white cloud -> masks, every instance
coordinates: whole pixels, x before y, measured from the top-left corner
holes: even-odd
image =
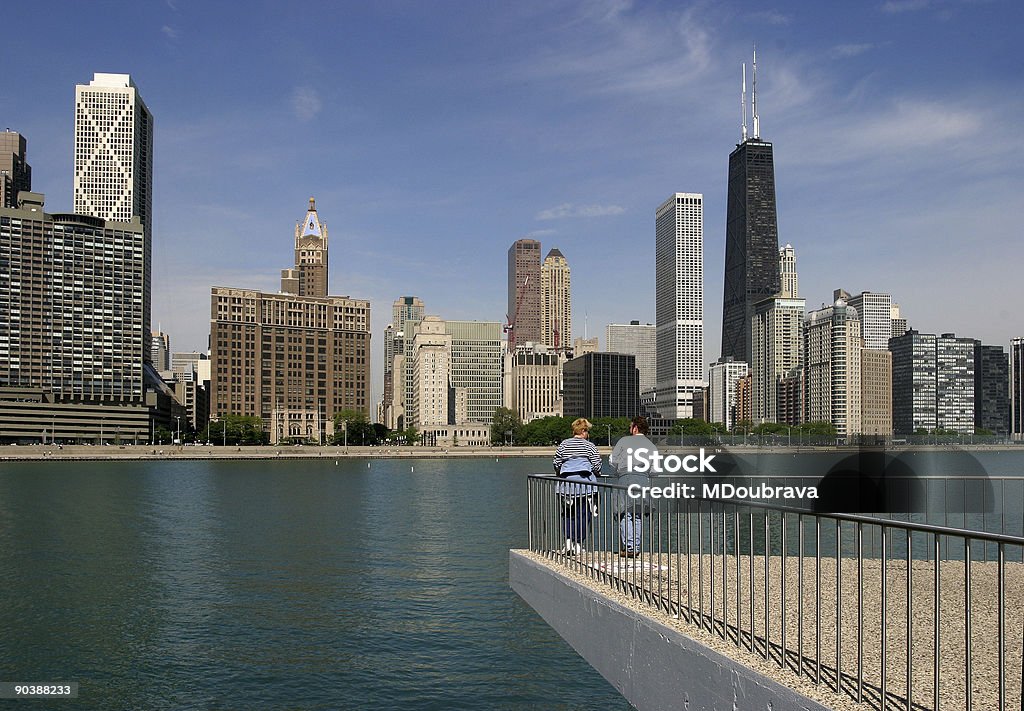
[[[179,31],[175,28],[168,25],[164,25],[161,29],[161,31],[168,39],[172,40],[176,40],[179,36]]]
[[[569,218],[581,218],[600,217],[618,215],[626,212],[623,207],[616,205],[575,205],[571,203],[564,203],[555,207],[544,210],[536,215],[537,220],[549,220]]]
[[[851,43],[837,45],[832,48],[829,53],[832,58],[839,59],[854,57],[864,53],[876,47],[873,43]]]
[[[915,11],[923,9],[930,5],[930,0],[889,0],[882,5],[882,11],[888,14],[895,14],[904,12]]]
[[[768,24],[776,26],[783,26],[791,23],[792,18],[776,10],[769,10],[752,13],[748,16],[751,21]]]
[[[583,10],[575,20],[578,31],[523,61],[510,75],[530,79],[566,79],[571,81],[575,91],[650,93],[692,84],[712,69],[712,38],[706,7],[693,7],[667,16],[648,12],[644,7],[634,8],[629,3],[611,2]]]
[[[304,86],[295,88],[291,98],[292,108],[297,118],[302,121],[308,121],[314,118],[322,109],[322,102],[316,90],[311,87]]]

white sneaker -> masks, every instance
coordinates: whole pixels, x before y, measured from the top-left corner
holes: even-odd
[[[576,547],[572,540],[567,538],[566,541],[565,551],[565,555],[569,555],[570,556],[575,555],[576,551]]]
[[[574,554],[579,555],[584,552],[583,548],[578,542],[574,542],[573,545],[574,550]]]

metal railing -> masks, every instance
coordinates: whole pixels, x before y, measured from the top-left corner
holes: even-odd
[[[1024,537],[858,515],[814,513],[804,509],[743,501],[688,498],[645,500],[630,498],[623,488],[598,481],[589,496],[568,498],[556,492],[557,476],[529,476],[529,549],[694,627],[704,629],[806,680],[879,710],[1020,709],[1024,637]],[[637,554],[625,557],[620,530],[624,514],[641,522]]]

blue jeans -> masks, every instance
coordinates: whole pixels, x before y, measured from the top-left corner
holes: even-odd
[[[627,511],[621,514],[619,523],[621,546],[628,552],[640,552],[642,543],[643,517],[641,512],[642,508],[637,507],[636,511]]]
[[[591,496],[562,496],[562,515],[565,538],[574,542],[581,544],[585,542],[589,531],[592,515]]]

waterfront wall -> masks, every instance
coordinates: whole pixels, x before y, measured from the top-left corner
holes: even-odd
[[[633,705],[640,710],[730,711],[748,709],[771,709],[793,711],[829,711],[826,707],[721,654],[644,614],[619,603],[516,551],[510,551],[509,578],[512,589],[528,604]]]

